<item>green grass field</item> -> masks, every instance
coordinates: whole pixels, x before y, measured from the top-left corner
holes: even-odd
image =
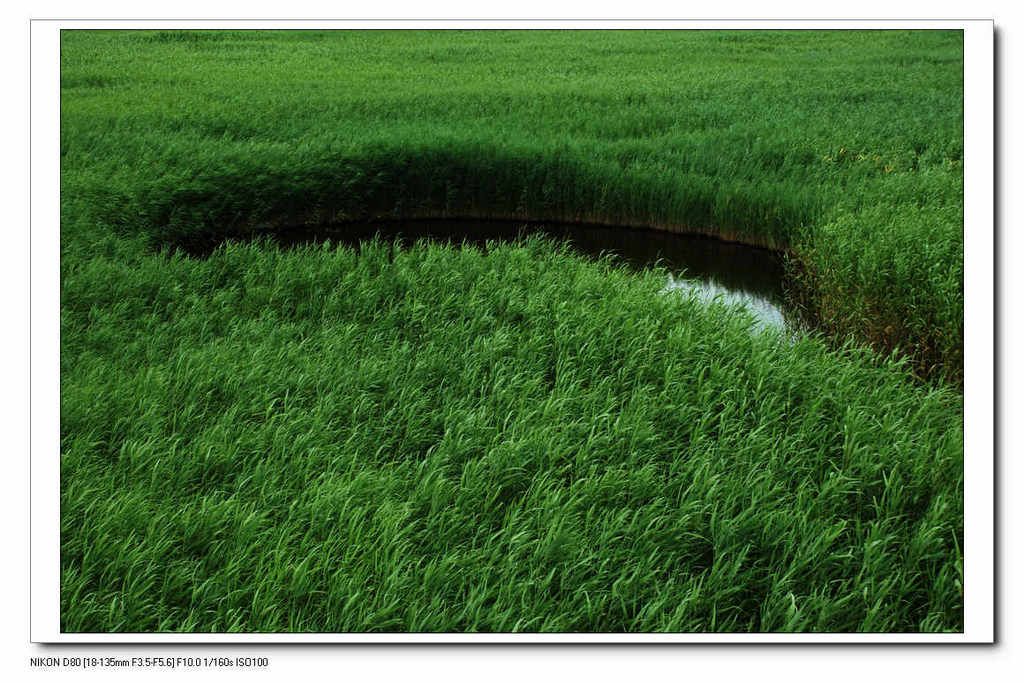
[[[64,631],[561,631],[565,632],[958,631],[963,629],[963,61],[961,32],[439,31],[250,32],[64,31],[61,48],[61,622]],[[819,333],[785,344],[725,307],[660,293],[666,274],[586,260],[547,239],[481,249],[435,245],[279,248],[270,240],[227,244],[207,258],[188,258],[173,247],[194,240],[370,217],[484,217],[592,222],[697,232],[786,251],[795,303]]]

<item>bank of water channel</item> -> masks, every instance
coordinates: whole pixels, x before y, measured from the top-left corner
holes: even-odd
[[[594,258],[610,253],[631,267],[639,269],[661,265],[670,272],[664,293],[690,293],[705,301],[717,301],[748,311],[759,329],[776,329],[790,334],[795,327],[784,312],[784,264],[782,255],[770,250],[701,236],[632,228],[558,223],[524,223],[520,221],[438,220],[414,220],[410,221],[374,221],[326,226],[305,226],[258,233],[270,237],[284,247],[327,241],[350,245],[379,236],[383,240],[399,239],[406,244],[425,239],[459,244],[470,243],[484,248],[488,242],[512,242],[527,234],[538,233],[569,242],[572,249]],[[194,255],[208,253],[215,244],[207,241],[185,248]]]

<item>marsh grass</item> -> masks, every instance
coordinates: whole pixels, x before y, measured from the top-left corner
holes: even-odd
[[[963,398],[955,382],[962,331],[962,83],[960,35],[941,32],[609,32],[469,32],[65,32],[61,41],[61,628],[80,631],[503,631],[954,631],[963,629]],[[486,249],[375,242],[284,250],[267,241],[226,244],[204,259],[188,258],[170,245],[212,229],[228,237],[279,225],[378,215],[459,215],[472,212],[513,217],[573,219],[683,227],[785,246],[803,258],[808,309],[827,323],[831,343],[813,334],[788,345],[752,330],[749,316],[689,297],[659,295],[667,275],[587,261],[542,238]],[[894,320],[901,321],[893,355],[864,347]],[[931,357],[930,382],[914,381],[912,368]]]
[[[917,364],[924,376],[958,379],[962,374],[963,37],[957,31],[503,31],[358,31],[182,32],[180,40],[145,31],[65,31],[62,37],[62,184],[81,208],[126,236],[146,231],[158,245],[210,230],[231,235],[267,228],[381,217],[496,218],[645,226],[708,234],[791,251],[801,257],[810,276],[800,283],[810,308],[837,344],[850,335],[887,353],[897,347]]]
[[[141,269],[109,261],[92,263],[65,277],[65,366],[62,408],[62,627],[70,631],[884,631],[957,629],[963,618],[955,571],[962,515],[962,435],[948,421],[960,404],[955,392],[910,386],[890,364],[853,347],[834,353],[812,338],[781,345],[750,331],[751,320],[728,308],[659,294],[664,278],[584,260],[536,237],[525,244],[455,250],[435,243],[400,249],[385,243],[279,251],[270,244],[230,245],[205,262],[172,256]],[[111,343],[111,328],[129,342]]]

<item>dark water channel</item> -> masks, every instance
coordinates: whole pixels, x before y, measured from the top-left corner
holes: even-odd
[[[574,224],[548,223],[525,224],[520,221],[417,220],[413,221],[379,221],[284,229],[265,233],[284,247],[327,241],[351,245],[379,236],[386,240],[401,239],[405,244],[424,239],[460,244],[465,242],[484,247],[488,241],[512,242],[526,234],[539,233],[570,242],[572,249],[595,258],[609,253],[638,270],[660,264],[670,272],[665,292],[690,292],[704,300],[719,300],[741,306],[753,314],[758,327],[787,329],[786,319],[783,313],[783,258],[773,251],[699,236],[677,234],[663,231]],[[193,245],[185,249],[197,255],[212,250],[213,243]]]

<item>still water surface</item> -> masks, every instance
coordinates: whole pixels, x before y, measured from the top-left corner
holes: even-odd
[[[577,251],[595,258],[610,253],[636,269],[661,265],[670,272],[664,293],[691,294],[705,301],[719,301],[750,313],[757,328],[787,330],[787,323],[783,311],[783,263],[780,255],[772,251],[705,237],[631,228],[557,223],[524,223],[520,221],[434,220],[378,221],[327,226],[302,227],[266,233],[282,245],[308,244],[326,241],[354,245],[378,235],[383,239],[400,239],[407,244],[423,238],[454,243],[470,243],[483,247],[490,241],[512,242],[529,233],[542,233],[567,242]]]

